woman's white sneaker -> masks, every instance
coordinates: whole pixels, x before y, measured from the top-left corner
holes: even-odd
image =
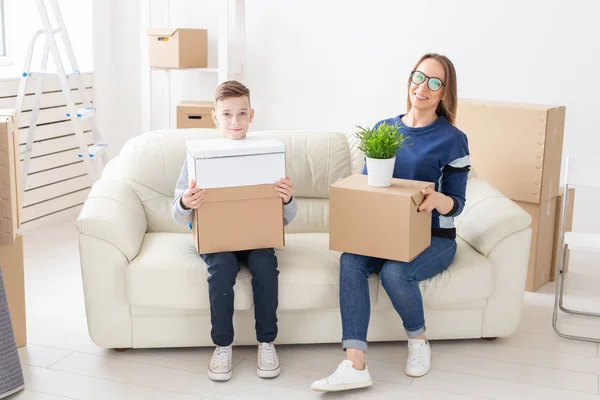
[[[430,361],[431,355],[431,349],[429,344],[426,340],[418,339],[408,339],[408,346],[409,352],[405,371],[406,375],[413,377],[420,377],[428,373],[431,365]]]
[[[258,360],[257,373],[259,377],[266,378],[272,378],[277,377],[280,373],[280,364],[279,359],[273,344],[265,343],[260,343],[258,347]]]
[[[353,367],[353,362],[349,360],[344,360],[337,368],[335,372],[328,377],[314,382],[311,386],[311,389],[317,391],[338,391],[363,388],[373,385],[367,366],[364,370],[358,370]]]
[[[218,381],[226,381],[230,379],[232,375],[232,347],[221,347],[217,346],[215,349],[208,368],[208,375],[211,380]]]

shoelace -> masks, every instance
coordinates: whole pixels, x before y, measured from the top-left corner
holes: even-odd
[[[261,364],[264,365],[275,365],[276,361],[275,360],[275,350],[273,345],[261,345],[260,358]]]
[[[214,356],[213,357],[213,367],[217,367],[222,366],[229,367],[229,349],[225,347],[221,347],[217,348]]]
[[[327,380],[331,380],[349,368],[350,364],[345,362],[342,362],[338,367],[327,379]]]
[[[409,342],[409,352],[408,363],[418,362],[420,364],[424,363],[423,362],[423,357],[425,346],[425,344],[419,343],[415,343]]]

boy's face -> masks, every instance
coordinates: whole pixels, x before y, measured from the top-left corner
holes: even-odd
[[[241,97],[234,97],[228,98],[218,101],[212,113],[213,120],[220,130],[223,135],[229,139],[238,140],[246,137],[247,132],[254,115],[254,110],[250,108],[250,102],[246,95]]]

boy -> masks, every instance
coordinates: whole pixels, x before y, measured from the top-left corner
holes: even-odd
[[[280,363],[273,342],[277,335],[278,277],[277,260],[273,248],[246,251],[200,254],[208,267],[208,277],[211,319],[211,337],[216,347],[208,368],[208,375],[212,380],[221,381],[230,380],[232,373],[232,344],[234,337],[233,323],[234,303],[234,286],[240,262],[245,263],[250,268],[254,296],[256,337],[259,344],[257,374],[264,378],[273,378],[280,374]],[[231,140],[244,140],[255,113],[250,104],[250,93],[247,87],[236,81],[226,81],[218,87],[215,94],[215,107],[212,113],[213,120],[224,137]],[[173,217],[178,223],[187,225],[191,222],[194,209],[201,207],[206,190],[197,187],[194,180],[188,181],[187,165],[184,163],[176,189],[173,204]],[[282,199],[285,225],[289,224],[296,216],[297,206],[294,196],[294,185],[288,177],[275,183],[274,188]]]

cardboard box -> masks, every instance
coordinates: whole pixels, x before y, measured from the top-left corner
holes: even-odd
[[[258,185],[211,189],[207,190],[202,206],[195,211],[192,226],[195,245],[199,254],[229,251],[237,251],[264,248],[279,248],[285,246],[283,218],[283,206],[281,198],[273,189],[273,184]]]
[[[532,236],[529,263],[526,282],[526,290],[532,292],[536,291],[550,280],[550,274],[553,257],[554,230],[556,218],[557,198],[554,198],[540,204],[536,204],[523,202],[515,202],[532,216]]]
[[[468,100],[459,100],[456,125],[468,136],[472,167],[477,171],[477,175],[491,184],[512,200],[539,204],[558,196],[566,107]]]
[[[18,132],[18,124],[16,120],[15,110],[0,110],[0,245],[9,245],[14,243],[16,238],[17,232],[20,227],[21,199],[21,184],[20,161],[19,139]]]
[[[211,113],[213,109],[213,102],[182,101],[177,107],[177,129],[198,128],[216,128]]]
[[[190,179],[195,179],[197,187],[207,189],[202,206],[194,214],[192,227],[196,248],[200,254],[227,251],[236,251],[261,248],[284,247],[283,203],[274,188],[274,182],[286,176],[285,145],[280,141],[248,138],[236,140],[223,139],[210,139],[190,140],[186,142],[188,173]]]
[[[17,345],[17,347],[22,347],[27,344],[26,325],[25,291],[24,278],[23,239],[21,235],[17,235],[14,244],[0,246],[0,267],[2,270],[10,314]]]
[[[367,185],[368,175],[355,174],[330,186],[330,223],[329,248],[332,250],[407,262],[412,260],[431,245],[431,213],[417,212],[417,208],[424,198],[421,190],[429,187],[434,189],[434,183],[396,179],[393,179],[392,187],[378,188]]]
[[[560,255],[560,227],[563,211],[562,207],[564,192],[564,188],[560,187],[560,196],[557,199],[557,204],[553,248],[553,256],[550,276],[550,280],[554,281],[558,273],[558,263]],[[575,189],[570,187],[568,197],[565,224],[565,232],[569,232],[572,230],[575,195]],[[570,253],[567,249],[567,254],[565,260],[563,268],[564,273],[568,271]]]
[[[208,37],[207,30],[201,29],[152,28],[146,30],[149,41],[149,58],[150,66],[154,68],[174,69],[197,68],[208,68]]]
[[[195,179],[198,187],[206,189],[269,184],[273,184],[277,181],[285,177],[286,166],[285,145],[279,141],[256,138],[247,138],[239,140],[232,140],[224,138],[217,139],[202,139],[190,140],[186,142],[187,153],[188,175],[190,179]]]

